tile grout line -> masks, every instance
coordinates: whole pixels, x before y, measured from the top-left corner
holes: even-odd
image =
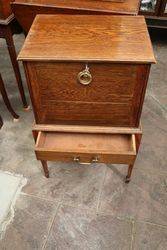
[[[150,93],[147,94],[158,104],[158,105],[163,111],[167,112],[166,106],[165,108],[160,102],[155,96],[154,94]]]
[[[24,196],[27,196],[39,199],[45,201],[56,203],[56,202],[58,203],[61,201],[59,200],[53,199],[49,199],[38,196],[31,194],[26,193],[24,192],[19,193]]]
[[[131,220],[130,221],[132,225],[131,238],[130,250],[133,250],[134,242],[134,240],[135,236],[134,238],[135,230],[135,221],[133,219]]]
[[[167,174],[167,170],[161,170],[159,171],[155,169],[147,169],[149,168],[145,169],[151,174],[153,175],[157,175],[157,172],[160,176],[161,175]],[[143,169],[135,166],[134,167],[133,169],[138,170],[143,170],[144,168]],[[132,173],[133,175],[133,172]]]
[[[107,165],[104,173],[103,179],[101,183],[98,197],[96,209],[96,213],[99,213],[100,199],[101,199],[102,191],[106,177],[107,171]]]
[[[46,246],[46,244],[48,240],[50,233],[52,227],[55,219],[57,215],[58,211],[62,204],[62,201],[60,201],[57,206],[56,211],[53,215],[52,220],[51,218],[50,226],[49,226],[47,234],[45,240],[44,240],[42,245],[41,250],[44,250]]]
[[[167,229],[167,225],[164,225],[152,222],[141,220],[136,220],[137,223],[143,223],[148,224],[159,227],[166,229]]]

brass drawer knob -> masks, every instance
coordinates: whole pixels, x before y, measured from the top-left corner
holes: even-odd
[[[89,163],[84,162],[80,162],[80,157],[74,157],[74,160],[73,158],[74,162],[76,162],[80,164],[88,165],[93,163],[97,163],[99,160],[98,156],[94,156],[96,157],[93,157],[91,162]]]
[[[92,76],[89,70],[89,68],[87,64],[86,67],[83,71],[79,72],[77,77],[79,82],[80,83],[84,85],[86,85],[90,84],[92,80]]]

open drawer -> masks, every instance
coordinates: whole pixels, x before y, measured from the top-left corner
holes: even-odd
[[[73,162],[74,161],[80,163],[93,163],[98,162],[105,163],[126,164],[130,164],[134,162],[136,155],[136,150],[135,135],[128,134],[99,134],[77,133],[47,132],[43,132],[39,131],[37,139],[35,149],[36,156],[38,160],[53,161]]]

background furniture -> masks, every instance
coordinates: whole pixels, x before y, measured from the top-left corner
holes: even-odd
[[[123,2],[116,2],[96,0],[69,0],[65,1],[49,0],[15,0],[12,4],[12,9],[16,18],[26,33],[28,32],[34,19],[37,14],[94,14],[98,15],[103,14],[118,14],[133,15],[137,15],[139,10],[140,0],[126,0]]]
[[[14,120],[18,120],[19,118],[20,117],[16,114],[11,105],[6,91],[5,88],[4,83],[2,79],[1,74],[0,75],[0,92],[4,101],[5,104],[7,108],[11,114],[13,116]]]
[[[37,15],[18,58],[23,61],[32,102],[35,118],[35,124],[33,128],[33,133],[36,144],[35,149],[37,159],[41,161],[46,177],[49,177],[49,172],[47,166],[47,161],[59,161],[89,163],[104,162],[102,163],[129,164],[126,182],[129,182],[141,140],[142,132],[140,124],[140,119],[151,63],[156,63],[144,18],[140,16],[67,15]]]
[[[140,13],[146,17],[147,24],[149,27],[166,28],[167,28],[167,0],[147,0],[147,4],[146,2],[145,4],[146,0],[141,0]]]
[[[15,26],[16,28],[16,21],[10,7],[10,4],[11,0],[0,0],[0,38],[4,38],[6,41],[10,57],[13,67],[17,83],[20,94],[24,108],[27,109],[28,107],[23,87],[21,76],[18,63],[16,57],[16,53],[13,39],[13,35],[16,31]]]

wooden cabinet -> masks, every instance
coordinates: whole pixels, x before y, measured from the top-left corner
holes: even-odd
[[[36,143],[35,151],[38,159],[42,162],[45,172],[45,174],[48,178],[48,172],[46,162],[48,160],[53,160],[72,161],[89,163],[96,162],[129,164],[129,168],[127,180],[130,180],[131,171],[134,163],[139,146],[141,137],[141,129],[139,125],[142,107],[151,63],[155,63],[155,59],[153,53],[152,48],[144,18],[139,16],[135,17],[131,16],[113,16],[77,15],[73,16],[67,15],[38,15],[35,20],[26,39],[25,43],[19,55],[19,59],[23,61],[25,69],[35,116],[35,125],[33,132]]]
[[[139,10],[140,0],[111,0],[113,1],[105,0],[107,1],[101,0],[68,0],[64,1],[50,0],[15,0],[12,4],[12,8],[15,15],[17,19],[25,31],[28,32],[34,19],[37,14],[71,14],[75,15],[82,14],[94,14],[99,15],[103,14],[110,15],[116,14],[133,15],[137,15]]]
[[[167,0],[141,0],[140,10],[140,14],[144,15],[146,18],[147,23],[149,27],[167,28],[167,18],[166,20],[167,12]]]

